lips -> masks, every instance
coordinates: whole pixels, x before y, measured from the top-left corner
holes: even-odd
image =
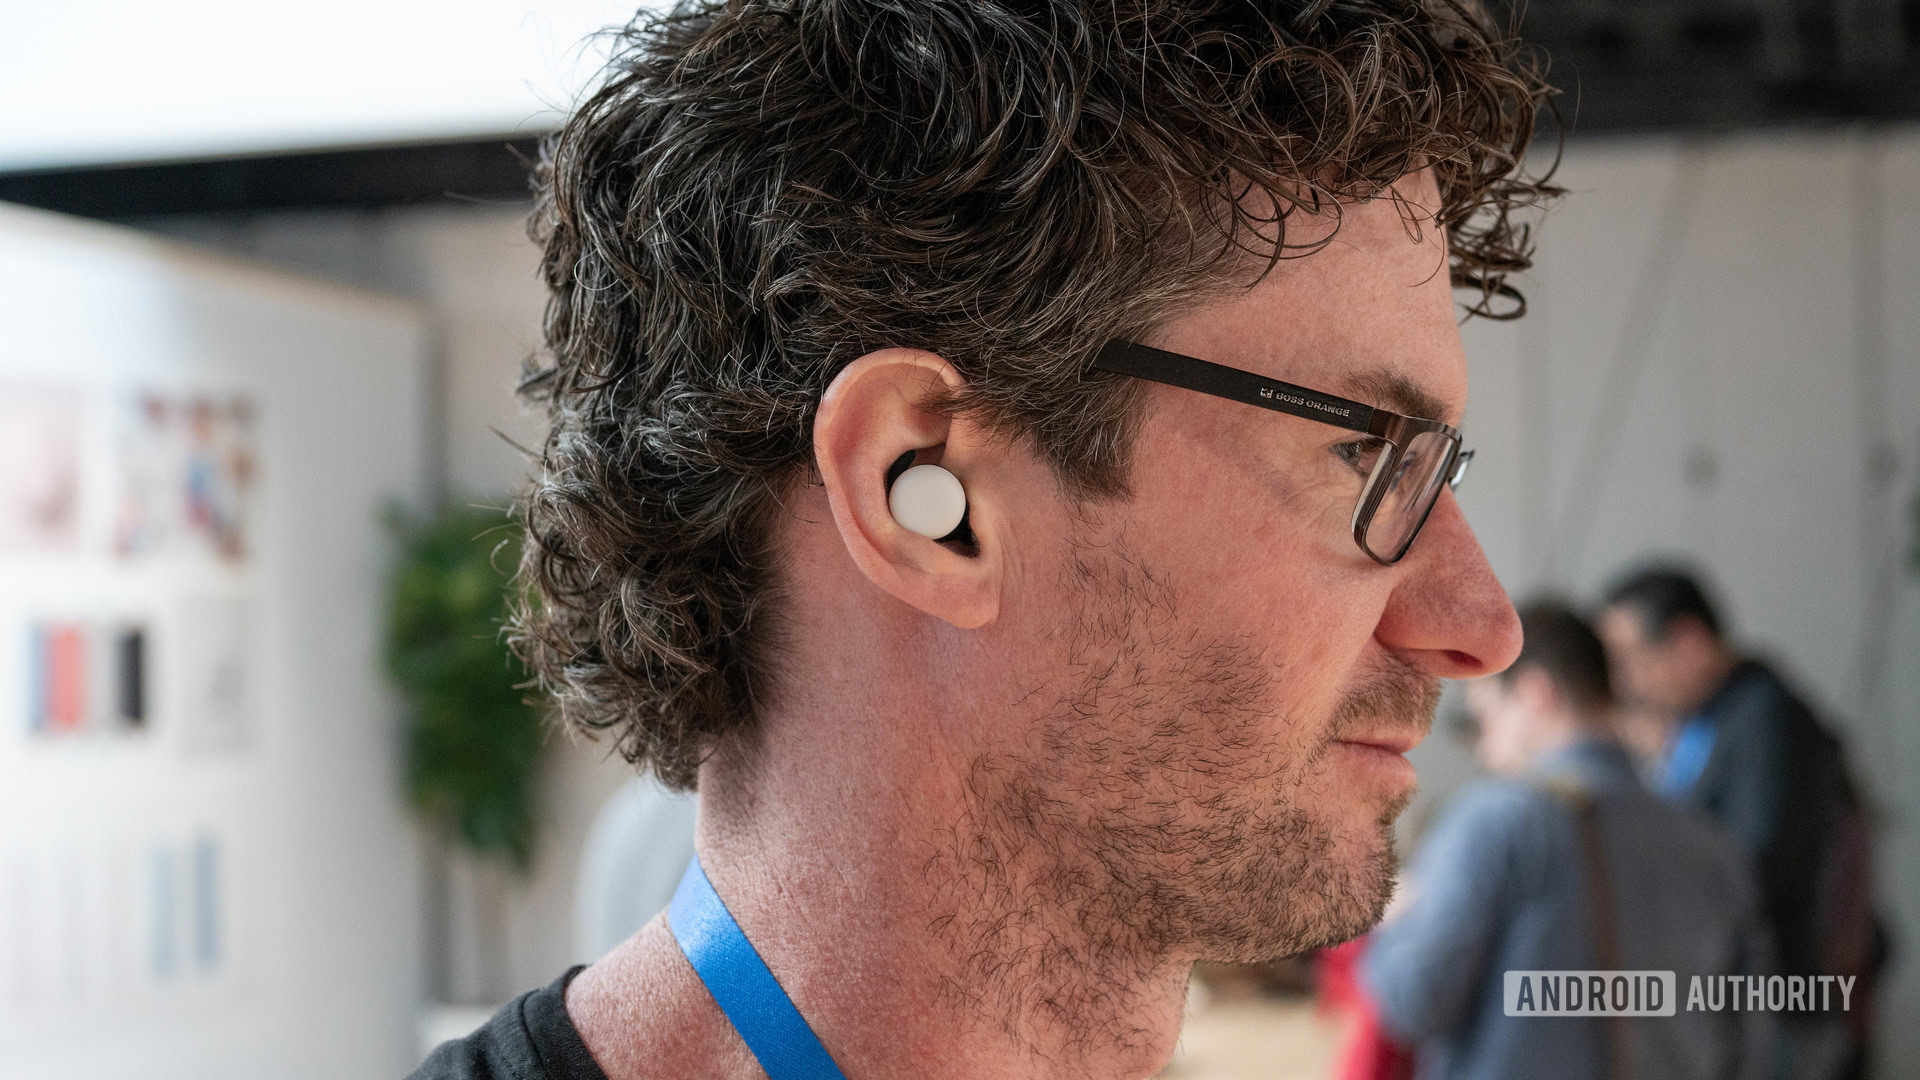
[[[1336,741],[1353,745],[1380,750],[1396,754],[1404,754],[1415,748],[1423,739],[1426,733],[1423,729],[1418,731],[1397,731],[1368,733],[1344,737]]]
[[[1379,668],[1358,682],[1355,688],[1343,695],[1335,710],[1328,733],[1336,740],[1360,748],[1377,750],[1399,756],[1415,748],[1429,732],[1440,695],[1440,681],[1391,653],[1381,660]]]

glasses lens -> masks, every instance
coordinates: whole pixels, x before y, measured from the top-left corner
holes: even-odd
[[[1429,431],[1415,435],[1397,460],[1390,458],[1382,462],[1381,469],[1392,468],[1389,475],[1376,475],[1370,483],[1385,486],[1365,531],[1365,547],[1376,559],[1392,562],[1401,556],[1421,526],[1440,491],[1452,476],[1457,443],[1453,437],[1441,432]]]

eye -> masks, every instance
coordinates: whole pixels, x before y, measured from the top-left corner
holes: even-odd
[[[1334,456],[1363,477],[1370,476],[1387,444],[1384,440],[1377,437],[1370,437],[1336,444],[1330,449]]]

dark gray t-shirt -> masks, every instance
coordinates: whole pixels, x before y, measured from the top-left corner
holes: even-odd
[[[525,993],[502,1007],[485,1025],[467,1037],[440,1044],[408,1080],[608,1080],[592,1058],[566,1013],[564,998],[566,986],[583,967],[577,965],[546,987]]]

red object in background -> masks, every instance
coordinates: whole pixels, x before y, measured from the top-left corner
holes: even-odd
[[[86,642],[83,630],[76,625],[64,624],[51,627],[47,634],[46,723],[50,731],[77,731],[83,727],[86,714]]]
[[[1342,1010],[1350,1016],[1347,1039],[1337,1056],[1333,1077],[1337,1080],[1412,1080],[1415,1060],[1409,1049],[1393,1041],[1382,1028],[1376,1009],[1357,973],[1367,940],[1363,938],[1320,952],[1315,961],[1321,1008]]]

